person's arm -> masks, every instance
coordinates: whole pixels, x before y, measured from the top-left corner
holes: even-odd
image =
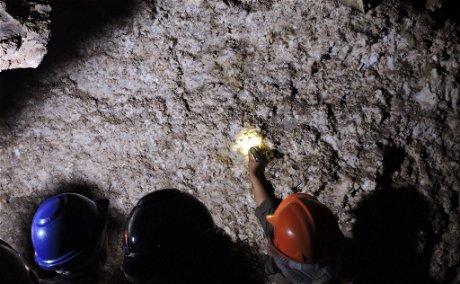
[[[267,222],[266,217],[268,215],[273,214],[276,209],[277,205],[279,201],[274,194],[274,190],[272,185],[265,177],[264,171],[267,162],[265,157],[260,150],[256,149],[258,158],[256,161],[251,153],[249,153],[248,172],[251,182],[253,186],[252,190],[255,201],[257,206],[255,210],[255,214],[261,225],[268,239],[273,235],[273,226]]]
[[[260,161],[256,161],[251,153],[249,153],[248,169],[248,173],[253,187],[252,191],[257,206],[260,206],[266,199],[274,199],[273,190],[270,184],[265,177],[264,170],[265,170],[266,162],[264,155],[259,155],[261,156]],[[257,151],[260,153],[260,150]]]

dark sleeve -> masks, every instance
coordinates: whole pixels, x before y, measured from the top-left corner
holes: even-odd
[[[40,279],[39,282],[41,284],[97,284],[98,282],[97,275],[93,273],[85,272],[87,273],[74,273],[67,275],[58,275],[54,277],[46,279]]]
[[[58,284],[60,283],[56,280],[54,279],[50,279],[49,278],[45,279],[39,279],[39,284]]]
[[[255,214],[259,221],[262,227],[267,238],[271,238],[273,234],[273,226],[269,223],[267,222],[266,217],[266,216],[274,213],[276,209],[278,204],[274,201],[268,197],[261,205],[256,208],[255,213]]]

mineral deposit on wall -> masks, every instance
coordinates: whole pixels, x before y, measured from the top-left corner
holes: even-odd
[[[9,1],[0,0],[0,71],[9,69],[24,68],[36,68],[41,62],[47,51],[47,45],[50,35],[50,31],[49,27],[50,23],[49,16],[50,18],[51,7],[48,0],[29,1],[21,0],[7,0]]]
[[[460,219],[459,196],[460,181],[459,74],[460,51],[458,26],[449,19],[435,22],[425,10],[417,10],[407,1],[388,0],[364,14],[331,0],[254,1],[249,0],[158,1],[134,1],[130,6],[112,10],[96,6],[61,8],[56,16],[57,38],[65,39],[59,49],[59,42],[36,73],[15,73],[13,80],[1,72],[0,98],[2,113],[0,124],[0,237],[30,256],[28,229],[33,211],[44,197],[77,185],[88,185],[95,195],[111,199],[110,211],[109,244],[112,256],[105,268],[106,283],[117,283],[121,258],[121,228],[124,218],[139,198],[152,190],[174,187],[194,194],[208,206],[217,224],[234,239],[247,243],[258,253],[266,253],[264,237],[253,213],[255,205],[249,192],[245,157],[231,149],[241,129],[257,128],[280,154],[266,169],[278,196],[284,197],[293,192],[309,192],[329,206],[337,216],[344,235],[359,241],[358,246],[371,245],[369,235],[384,243],[377,255],[358,255],[366,250],[355,250],[357,262],[364,259],[379,260],[392,253],[409,258],[391,258],[391,263],[415,262],[401,275],[409,275],[420,266],[436,282],[453,280],[460,261]],[[11,21],[11,30],[28,25],[1,13]],[[374,232],[390,233],[389,242]],[[372,276],[359,271],[355,274],[365,280]],[[394,251],[395,243],[405,245],[402,250]],[[372,269],[373,262],[367,260],[367,269]],[[67,1],[74,4],[95,1]],[[73,17],[71,11],[81,13]]]

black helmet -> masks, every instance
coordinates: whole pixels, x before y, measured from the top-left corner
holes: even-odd
[[[0,239],[0,279],[1,283],[8,284],[14,284],[18,283],[25,284],[38,284],[38,279],[34,273],[23,258],[10,246],[6,243]]]
[[[184,264],[192,260],[196,251],[196,242],[207,233],[214,231],[215,225],[210,213],[203,203],[190,194],[182,192],[176,189],[165,189],[149,193],[141,199],[131,212],[125,224],[124,233],[124,253],[123,270],[128,280],[133,283],[154,283],[158,281],[169,279],[168,282],[173,282],[171,280]]]

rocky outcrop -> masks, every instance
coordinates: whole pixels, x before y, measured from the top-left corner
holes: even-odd
[[[424,10],[425,1],[416,7],[412,1],[386,0],[366,13],[360,13],[332,0],[257,1],[251,0],[134,0],[131,7],[128,0],[60,0],[53,2],[53,41],[45,63],[38,72],[0,72],[0,238],[8,242],[31,259],[29,228],[34,211],[45,198],[59,192],[75,190],[73,184],[89,184],[92,195],[110,199],[108,234],[109,260],[102,273],[105,283],[121,283],[123,221],[142,196],[157,189],[174,187],[195,195],[209,208],[216,224],[234,240],[248,245],[258,253],[266,253],[266,239],[254,214],[255,204],[249,192],[246,157],[232,150],[238,133],[245,129],[259,129],[280,155],[267,166],[266,174],[280,198],[297,191],[310,193],[328,206],[338,218],[343,233],[357,244],[355,283],[454,283],[460,262],[460,64],[460,41],[458,26],[448,19],[442,25]]]
[[[354,8],[361,11],[362,12],[366,12],[376,6],[382,2],[381,0],[338,0],[342,3],[346,5]],[[426,9],[435,12],[442,9],[443,7],[444,2],[449,2],[449,0],[445,1],[441,0],[426,0],[424,5]]]
[[[0,0],[0,71],[9,69],[24,68],[36,68],[41,62],[44,56],[47,52],[47,45],[50,35],[50,17],[51,7],[48,0],[25,1],[23,0]]]

